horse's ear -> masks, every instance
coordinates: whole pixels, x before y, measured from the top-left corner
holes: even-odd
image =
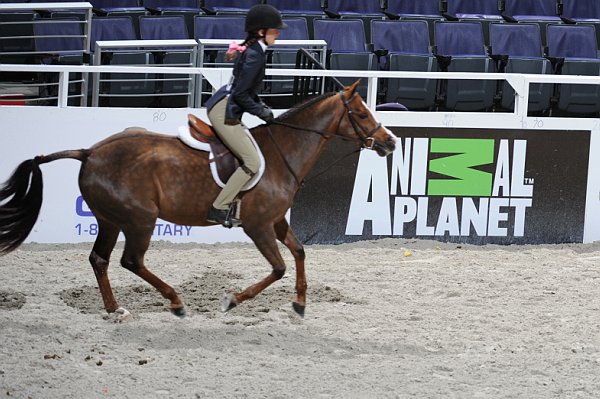
[[[361,79],[359,78],[358,80],[351,85],[344,88],[346,95],[347,93],[348,98],[350,97],[354,94],[360,83]]]

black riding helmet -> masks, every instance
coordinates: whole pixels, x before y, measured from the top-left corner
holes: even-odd
[[[248,12],[245,21],[245,31],[248,32],[257,31],[260,29],[284,29],[288,27],[282,20],[281,15],[277,9],[270,5],[266,4],[259,4],[252,7]]]

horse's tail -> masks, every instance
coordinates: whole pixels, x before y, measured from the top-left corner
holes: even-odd
[[[42,203],[43,195],[43,184],[42,173],[38,165],[60,159],[69,158],[84,161],[89,154],[89,150],[71,150],[58,152],[45,156],[39,156],[21,163],[6,182],[0,188],[0,255],[6,254],[14,250],[27,238],[37,220]]]

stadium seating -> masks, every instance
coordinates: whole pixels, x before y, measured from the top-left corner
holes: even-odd
[[[563,21],[558,14],[558,6],[557,0],[505,0],[505,8],[502,16],[509,22],[522,22],[537,23],[540,27],[542,38],[542,44],[546,45],[546,25],[560,23]]]
[[[380,0],[328,0],[326,3],[327,7],[325,11],[330,18],[341,18],[362,19],[364,26],[369,26],[371,20],[378,19],[384,19],[385,15],[382,10]],[[368,29],[365,33],[365,39],[367,43],[371,43],[370,32]]]
[[[263,3],[261,0],[204,0],[204,4],[203,8],[207,13],[212,14],[226,14],[230,13],[239,14],[244,14],[254,5]]]
[[[293,96],[294,76],[267,76],[265,79],[265,89],[262,93],[267,103],[272,106],[282,108],[286,108],[292,105],[291,101]],[[291,69],[295,68],[297,52],[300,47],[282,47],[274,46],[268,53],[268,68],[276,68]],[[307,20],[303,17],[297,17],[295,18],[284,18],[284,22],[288,25],[287,29],[281,31],[280,40],[308,40],[309,36]]]
[[[156,92],[158,105],[168,107],[184,107],[190,104],[192,94],[194,75],[168,75],[156,74],[157,82]],[[185,19],[183,15],[174,15],[170,16],[148,16],[140,17],[140,29],[141,39],[146,40],[180,40],[189,38]],[[158,65],[185,67],[191,67],[195,66],[196,61],[194,48],[171,47],[152,52],[154,63]]]
[[[152,94],[155,90],[154,74],[101,73],[100,78],[101,82],[100,87],[100,105],[111,106],[134,106],[143,107],[151,106],[153,102]],[[92,24],[91,41],[93,47],[97,41],[126,40],[138,40],[131,17],[127,16],[120,17],[101,17],[93,18]],[[113,53],[109,52],[99,61],[103,65],[148,65],[152,63],[152,56],[150,52],[129,51],[116,49]]]
[[[490,25],[490,41],[492,53],[499,61],[499,72],[514,73],[552,74],[552,67],[550,61],[543,57],[543,52],[539,24],[508,24],[496,23]],[[535,113],[543,113],[550,110],[552,93],[552,84],[530,84],[528,110]],[[514,90],[507,82],[503,82],[500,94],[501,98],[500,103],[501,107],[510,110],[514,109],[515,94]]]
[[[562,0],[562,18],[569,23],[590,24],[595,27],[596,31],[597,42],[600,43],[600,2],[592,0],[588,1],[574,0]]]
[[[437,21],[435,25],[435,41],[438,55],[442,56],[443,63],[440,69],[450,72],[495,72],[495,67],[493,61],[486,53],[482,25],[477,22],[445,22]],[[453,79],[447,81],[442,92],[445,107],[449,110],[456,111],[481,111],[491,109],[494,101],[495,89],[495,82],[488,80],[459,80]]]
[[[376,70],[378,67],[375,54],[366,50],[366,42],[363,21],[359,19],[316,19],[314,22],[314,38],[323,40],[327,42],[330,53],[328,57],[328,68],[335,70]],[[361,95],[366,96],[367,84],[366,80],[363,80],[358,89]],[[339,79],[344,85],[348,85],[354,82],[357,78],[341,78]]]
[[[600,60],[598,56],[598,47],[594,27],[587,25],[548,25],[547,37],[548,45],[548,56],[556,60],[556,72],[565,75],[579,75],[600,76]],[[568,113],[584,114],[600,113],[600,85],[592,85],[558,84],[558,110]]]
[[[392,71],[409,71],[436,72],[438,68],[436,59],[431,51],[428,26],[426,21],[380,21],[374,20],[371,25],[374,49],[382,52],[380,64],[383,68]],[[394,102],[403,104],[411,110],[429,110],[435,106],[437,86],[437,81],[433,79],[388,79],[384,84],[385,102],[390,103]]]
[[[181,15],[185,17],[186,27],[187,31],[191,34],[194,29],[194,17],[204,13],[197,0],[143,0],[144,7],[149,10],[152,14],[164,16]]]
[[[139,31],[138,18],[143,15],[148,15],[149,11],[145,8],[141,6],[139,0],[90,0],[96,15],[103,16],[127,16],[131,18],[137,36],[139,37]]]
[[[316,18],[322,18],[326,16],[321,6],[322,0],[304,0],[300,1],[296,0],[266,0],[266,3],[273,6],[279,10],[284,18],[302,17],[306,19],[309,35],[309,39],[313,39],[313,20]]]
[[[482,24],[484,35],[484,42],[489,45],[489,25],[492,23],[504,21],[498,5],[498,0],[447,0],[446,18],[450,20],[471,21],[477,21]]]
[[[444,19],[441,13],[439,0],[421,0],[417,1],[411,0],[386,0],[388,1],[385,13],[390,19],[417,20],[425,20],[428,24],[430,37],[434,38],[434,25],[435,21],[442,20]]]

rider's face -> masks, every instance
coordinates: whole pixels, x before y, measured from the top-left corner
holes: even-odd
[[[279,36],[280,34],[280,30],[278,29],[274,29],[270,28],[265,31],[263,30],[265,44],[270,45],[274,44],[276,40]]]

